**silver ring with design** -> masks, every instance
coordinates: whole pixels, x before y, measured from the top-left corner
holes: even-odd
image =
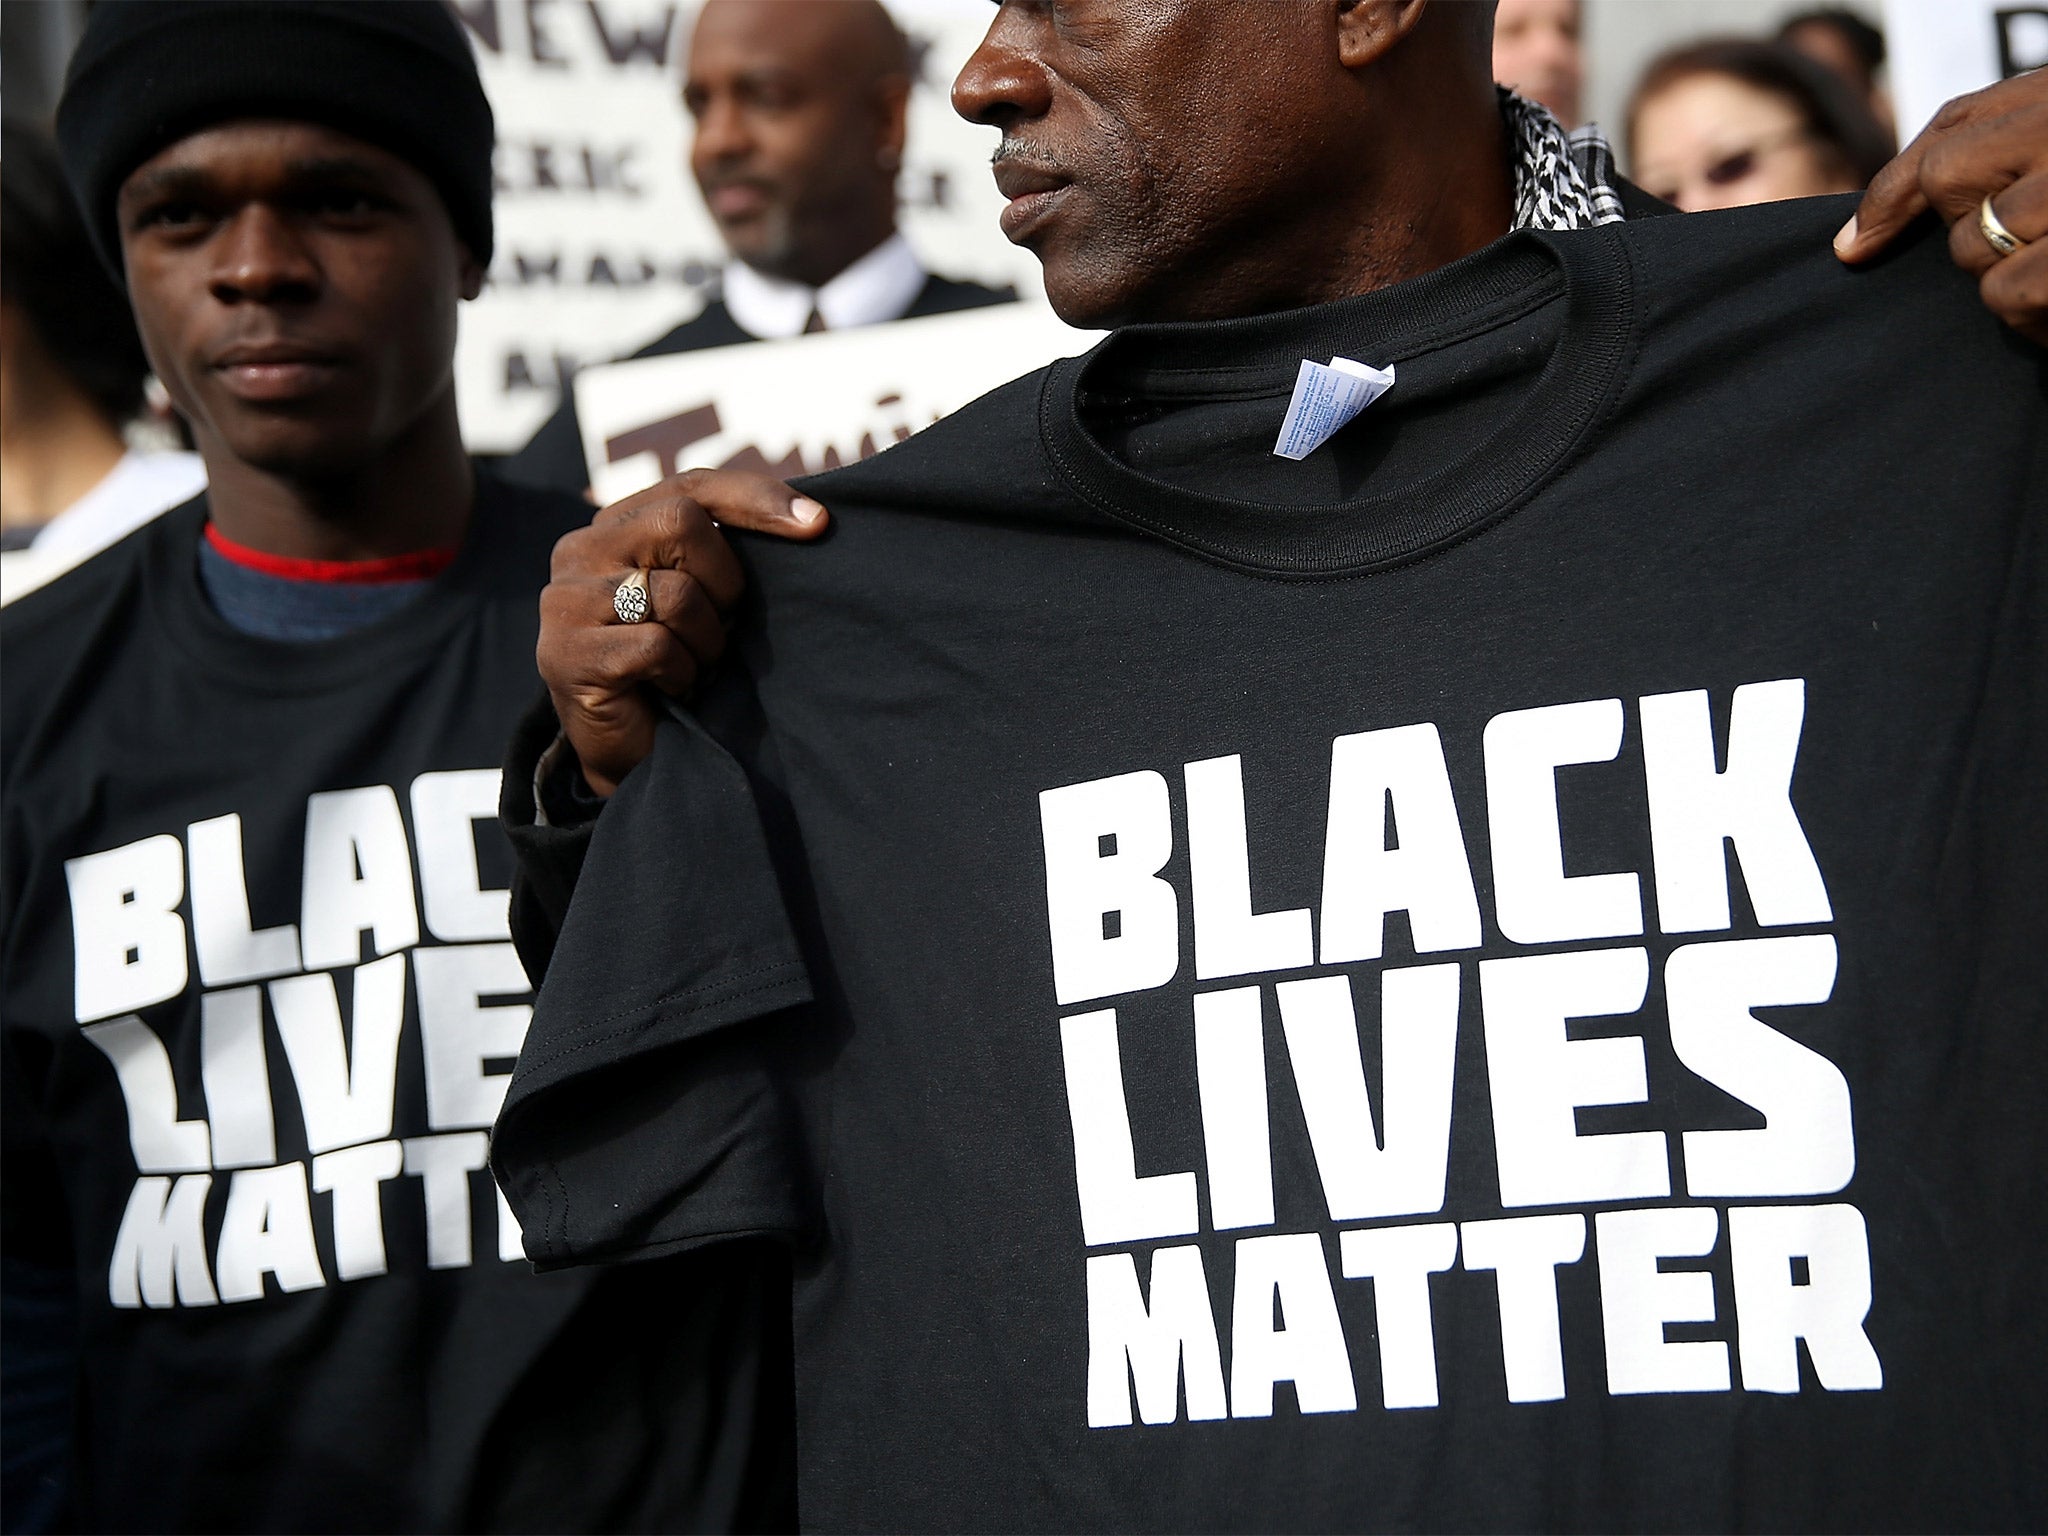
[[[613,605],[618,620],[625,624],[638,624],[650,618],[651,607],[649,585],[649,572],[645,567],[633,571],[617,584],[613,593]]]

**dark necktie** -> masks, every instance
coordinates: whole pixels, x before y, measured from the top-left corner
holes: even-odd
[[[826,323],[814,305],[811,310],[803,328],[803,334],[810,334],[823,332],[827,330]]]

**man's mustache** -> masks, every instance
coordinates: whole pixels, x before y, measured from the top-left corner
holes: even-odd
[[[1073,168],[1064,156],[1050,147],[1017,135],[1005,134],[998,144],[992,156],[992,164],[1013,163],[1069,177],[1073,176]]]

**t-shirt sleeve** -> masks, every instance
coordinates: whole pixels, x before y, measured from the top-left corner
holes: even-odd
[[[501,780],[499,815],[515,855],[509,914],[512,940],[529,977],[537,987],[548,968],[604,803],[591,795],[587,804],[569,791],[557,791],[552,804],[545,804],[551,785],[571,776],[579,784],[582,777],[572,754],[566,752],[553,706],[545,693],[519,720],[508,748]]]
[[[738,763],[693,720],[676,714],[661,721],[651,756],[628,776],[596,824],[494,1135],[492,1164],[523,1229],[528,1257],[541,1267],[670,1253],[737,1236],[800,1233],[810,1222],[794,1104],[777,1066],[812,994],[748,780]]]

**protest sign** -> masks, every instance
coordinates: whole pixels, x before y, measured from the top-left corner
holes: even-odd
[[[787,478],[858,460],[903,439],[989,390],[1060,356],[1076,355],[1100,334],[1067,327],[1041,302],[1020,302],[869,327],[594,366],[578,374],[574,386],[592,487],[601,504],[616,500],[682,468],[729,466],[762,470]]]
[[[1902,145],[1916,135],[1947,100],[2048,64],[2048,4],[2025,4],[2007,0],[1885,0],[1888,66]]]

